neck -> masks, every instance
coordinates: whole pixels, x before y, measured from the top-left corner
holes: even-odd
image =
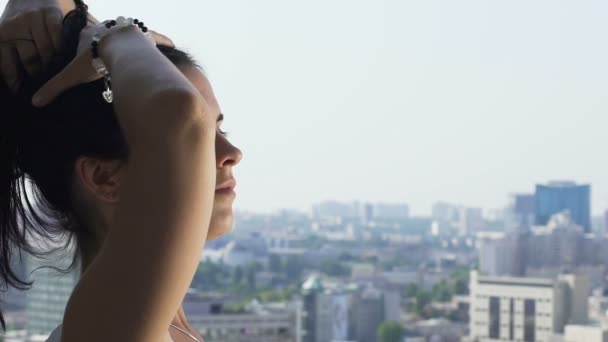
[[[81,277],[86,270],[91,264],[95,258],[101,248],[100,239],[88,238],[83,238],[80,243],[81,245]],[[171,323],[185,329],[192,329],[189,325],[184,311],[182,306],[180,305],[176,314],[173,319]]]

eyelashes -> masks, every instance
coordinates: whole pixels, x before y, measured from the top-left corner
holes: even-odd
[[[225,137],[228,137],[229,133],[230,132],[225,132],[219,129],[218,129],[220,134]]]

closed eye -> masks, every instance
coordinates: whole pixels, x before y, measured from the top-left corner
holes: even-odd
[[[229,136],[228,135],[228,132],[225,132],[220,129],[219,128],[223,122],[224,118],[224,115],[221,113],[220,113],[217,120],[218,125],[218,130],[221,135],[225,137]]]

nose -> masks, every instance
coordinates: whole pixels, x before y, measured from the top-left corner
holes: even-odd
[[[225,137],[220,136],[216,142],[216,151],[217,167],[220,168],[224,167],[227,164],[234,166],[238,164],[242,158],[242,151],[238,148],[230,143]]]

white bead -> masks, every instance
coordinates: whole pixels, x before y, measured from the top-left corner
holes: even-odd
[[[120,16],[116,19],[117,25],[118,25],[122,26],[126,24],[127,22],[125,17],[124,16]]]

